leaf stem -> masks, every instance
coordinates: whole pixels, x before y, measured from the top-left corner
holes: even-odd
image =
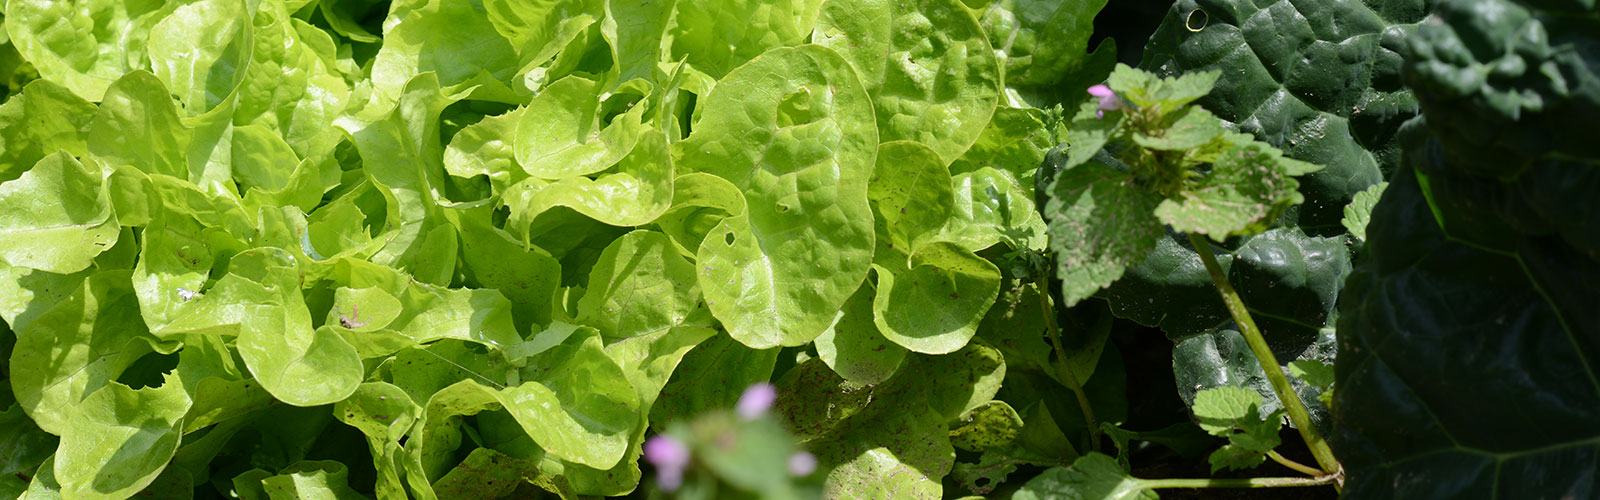
[[[1333,474],[1309,478],[1209,478],[1187,479],[1139,479],[1140,486],[1148,489],[1169,488],[1263,488],[1286,487],[1301,487],[1318,486],[1335,483],[1336,478]]]
[[[1325,473],[1320,470],[1291,460],[1283,456],[1274,450],[1269,450],[1266,455],[1277,463],[1289,468],[1313,477],[1321,476]]]
[[[1082,385],[1066,361],[1067,353],[1063,346],[1059,327],[1056,321],[1055,312],[1051,302],[1048,287],[1041,283],[1045,278],[1034,279],[1033,285],[1041,303],[1041,308],[1047,327],[1047,335],[1056,353],[1054,362],[1068,388],[1075,394],[1084,417],[1091,437],[1090,446],[1091,451],[1099,451],[1100,437],[1100,430],[1089,401]]]
[[[1188,233],[1190,242],[1204,263],[1226,306],[1261,366],[1288,414],[1324,473],[1334,477],[1341,469],[1329,446],[1312,423],[1304,404],[1293,391],[1289,381],[1242,300],[1223,273],[1214,255],[1209,240],[1195,233]]]

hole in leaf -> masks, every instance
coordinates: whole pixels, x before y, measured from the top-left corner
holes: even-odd
[[[1202,9],[1193,9],[1186,18],[1185,23],[1185,28],[1191,32],[1199,32],[1206,26],[1209,20],[1208,14]],[[1199,18],[1196,22],[1196,14],[1199,14]]]
[[[731,233],[726,233],[724,240],[727,245],[732,246],[735,242],[735,236]]]
[[[790,209],[789,205],[782,203],[778,203],[776,206],[777,211],[781,213],[787,213]]]

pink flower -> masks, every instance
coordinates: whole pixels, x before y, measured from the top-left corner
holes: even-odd
[[[1088,89],[1088,93],[1099,99],[1097,114],[1097,119],[1103,119],[1104,111],[1126,109],[1122,102],[1108,86],[1102,84],[1093,86]]]
[[[655,466],[658,473],[657,481],[660,488],[666,492],[673,492],[682,484],[683,474],[690,461],[691,456],[689,448],[682,442],[672,437],[665,435],[655,435],[643,444],[643,455],[646,460]]]
[[[776,388],[770,383],[762,382],[750,386],[743,394],[737,403],[736,411],[744,420],[752,420],[760,417],[772,406],[777,396]]]
[[[788,469],[791,475],[799,477],[807,476],[814,472],[817,466],[817,458],[812,454],[805,451],[800,451],[790,456],[787,463]]]

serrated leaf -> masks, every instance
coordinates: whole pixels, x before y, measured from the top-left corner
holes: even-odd
[[[1112,72],[1106,83],[1118,97],[1142,109],[1153,109],[1165,114],[1176,112],[1185,105],[1209,94],[1215,83],[1221,75],[1221,71],[1209,71],[1189,72],[1175,78],[1163,78],[1154,74],[1144,72],[1120,63]]]
[[[1069,307],[1094,294],[1118,279],[1128,268],[1138,264],[1154,249],[1163,229],[1153,212],[1162,201],[1159,195],[1146,192],[1134,186],[1131,175],[1091,161],[1058,173],[1051,192],[1052,196],[1045,209],[1052,244],[1057,252],[1058,274],[1062,282],[1062,304]]]
[[[1184,108],[1168,118],[1170,122],[1158,137],[1136,132],[1131,136],[1134,143],[1147,149],[1170,151],[1184,151],[1196,148],[1212,141],[1226,132],[1221,123],[1214,115],[1202,108],[1190,106]]]
[[[1232,236],[1263,232],[1287,207],[1300,203],[1304,199],[1297,190],[1298,184],[1273,157],[1258,146],[1237,146],[1224,152],[1213,164],[1211,171],[1197,184],[1188,187],[1175,198],[1164,199],[1155,210],[1155,215],[1178,231],[1203,234],[1219,240]]]
[[[1344,211],[1345,215],[1342,224],[1356,240],[1365,242],[1366,238],[1366,228],[1370,220],[1372,209],[1377,203],[1388,184],[1386,181],[1374,185],[1356,194],[1350,204],[1345,207]]]
[[[1304,381],[1309,384],[1321,388],[1328,388],[1334,383],[1334,365],[1315,360],[1297,360],[1289,363],[1289,374]]]
[[[1248,422],[1260,420],[1255,408],[1260,406],[1262,399],[1260,395],[1252,390],[1240,387],[1223,386],[1198,392],[1192,405],[1192,410],[1200,422],[1201,427],[1214,435],[1227,436],[1235,429],[1244,427]]]

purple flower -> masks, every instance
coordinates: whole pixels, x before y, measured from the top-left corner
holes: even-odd
[[[812,454],[805,451],[800,451],[790,456],[787,463],[788,469],[791,475],[799,477],[807,476],[814,472],[817,466],[817,458]]]
[[[744,420],[753,420],[763,415],[773,404],[777,396],[777,391],[771,383],[762,382],[750,386],[743,394],[737,403],[736,411]]]
[[[681,485],[684,471],[690,461],[690,450],[684,443],[670,436],[664,435],[655,435],[643,444],[643,454],[645,459],[656,467],[658,474],[657,481],[660,488],[666,492],[673,492]]]
[[[1088,93],[1099,98],[1097,114],[1097,119],[1103,118],[1104,111],[1126,109],[1122,102],[1108,86],[1102,84],[1093,86],[1088,89]]]

